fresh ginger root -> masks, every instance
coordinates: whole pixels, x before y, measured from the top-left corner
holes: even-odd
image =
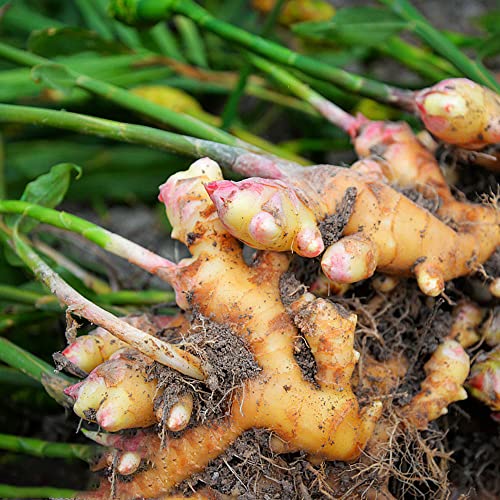
[[[165,203],[176,236],[188,246],[193,257],[182,260],[168,276],[181,307],[221,325],[231,325],[232,332],[244,342],[261,370],[232,391],[228,414],[221,419],[185,428],[191,417],[192,403],[189,396],[181,395],[169,414],[170,430],[185,429],[181,436],[168,436],[163,447],[157,434],[141,430],[128,437],[110,434],[92,436],[96,441],[119,450],[116,469],[122,475],[135,474],[128,482],[115,481],[113,493],[117,499],[154,498],[165,495],[186,478],[201,470],[246,430],[253,428],[269,429],[280,443],[280,452],[303,451],[313,460],[355,460],[373,436],[384,405],[375,397],[360,409],[350,380],[360,355],[353,349],[356,316],[327,300],[305,293],[285,307],[280,297],[280,279],[288,268],[289,257],[283,253],[261,252],[252,265],[245,264],[241,245],[223,226],[203,185],[223,179],[220,170],[212,160],[203,159],[194,163],[188,171],[175,174],[161,189],[160,197]],[[101,416],[115,410],[131,419],[120,428],[145,426],[158,420],[154,402],[159,390],[154,378],[143,376],[151,361],[144,356],[120,350],[94,370],[87,379],[68,389],[68,393],[76,398],[76,411],[85,418],[107,424]],[[448,404],[464,397],[461,385],[468,372],[468,359],[458,343],[449,339],[431,358],[427,366],[428,373],[421,392],[401,411],[409,421],[415,420],[421,428],[444,412]],[[294,340],[300,334],[306,339],[316,362],[315,384],[305,380],[293,354]],[[381,377],[381,363],[372,369],[372,377],[379,375],[381,396],[399,377]],[[82,494],[81,499],[108,498],[111,485],[104,479],[99,490]],[[394,373],[404,373],[406,365],[404,360],[394,360]],[[189,345],[189,336],[184,319],[179,322]],[[101,466],[112,461],[109,454]],[[140,415],[133,419],[140,404]],[[139,463],[148,465],[139,471]],[[124,397],[114,398],[119,391]]]
[[[446,281],[471,273],[493,253],[500,242],[500,227],[496,208],[456,202],[452,197],[434,160],[428,167],[418,168],[422,162],[408,161],[408,175],[400,173],[393,175],[377,161],[366,159],[355,164],[349,169],[323,165],[298,170],[280,171],[271,175],[281,177],[275,182],[268,181],[264,190],[260,179],[248,179],[240,182],[218,181],[207,184],[207,189],[223,223],[233,235],[254,246],[276,251],[293,251],[308,257],[321,254],[321,246],[313,239],[313,248],[307,247],[302,240],[299,246],[293,237],[311,231],[311,211],[318,224],[336,213],[348,188],[356,188],[357,195],[352,214],[343,232],[344,237],[327,248],[322,257],[322,268],[328,279],[342,283],[352,283],[370,277],[377,270],[387,274],[402,276],[415,275],[422,292],[435,297],[443,291]],[[444,201],[439,216],[454,221],[456,230],[390,187],[388,181],[397,179],[401,186],[418,184],[422,177],[427,190],[431,185]],[[264,232],[257,245],[246,235],[265,218],[267,227],[277,228],[275,238]],[[301,203],[294,205],[295,213],[291,218],[287,207],[274,201],[286,199],[293,192]],[[401,147],[396,142],[390,150],[396,154]],[[383,135],[392,140],[394,132]],[[307,252],[302,252],[301,247],[307,248]],[[377,134],[377,143],[382,142]]]

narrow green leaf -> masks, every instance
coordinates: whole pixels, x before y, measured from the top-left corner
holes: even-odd
[[[20,200],[29,202],[52,208],[58,205],[64,197],[69,187],[71,179],[71,173],[75,170],[78,179],[81,174],[81,167],[70,163],[63,163],[53,166],[49,172],[40,176],[32,182],[28,183]],[[21,221],[23,215],[17,215],[6,218],[7,224],[11,227],[17,226],[19,232],[28,232],[39,223],[33,219],[28,219]]]

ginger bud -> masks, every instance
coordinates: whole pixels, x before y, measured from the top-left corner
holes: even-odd
[[[470,377],[468,381],[468,386],[469,390],[473,396],[483,402],[495,411],[500,411],[500,348],[497,348],[490,352],[481,354],[477,359],[472,368]]]
[[[500,96],[487,88],[465,78],[446,79],[433,86],[417,93],[415,100],[420,116],[426,127],[433,135],[446,142],[468,149],[476,149],[500,142]]]
[[[122,475],[128,475],[132,474],[137,471],[140,465],[141,461],[141,455],[138,453],[129,451],[122,454],[118,461],[117,468],[117,472]]]
[[[483,310],[475,304],[469,301],[463,300],[457,304],[453,311],[453,322],[449,337],[457,340],[465,348],[469,347],[479,341],[480,337],[477,330],[482,321],[484,314]]]
[[[180,397],[179,401],[172,406],[168,419],[166,424],[169,430],[176,432],[180,431],[186,428],[190,421],[192,413],[193,407],[193,399],[192,395],[188,393]]]
[[[368,278],[373,275],[376,269],[378,253],[376,245],[371,240],[361,233],[357,233],[343,238],[332,245],[325,251],[321,263],[322,269],[328,279],[341,283],[353,283]]]
[[[67,388],[64,392],[76,400],[73,409],[78,416],[87,420],[96,422],[105,430],[112,432],[135,427],[146,427],[156,422],[153,407],[153,400],[157,393],[156,383],[154,380],[148,381],[145,373],[146,357],[134,353],[134,358],[143,361],[139,363],[131,363],[128,354],[122,353],[98,366],[85,380]]]
[[[293,251],[304,257],[315,257],[323,251],[324,245],[314,214],[299,197],[294,190],[281,181],[256,178],[251,178],[239,182],[227,181],[218,181],[207,183],[205,187],[216,208],[222,222],[231,234],[253,248],[280,251]]]
[[[220,168],[217,163],[208,158],[202,158],[191,165],[188,170],[179,172],[170,177],[167,182],[160,186],[160,191],[159,200],[165,204],[167,215],[173,227],[172,237],[181,241],[186,241],[189,233],[193,232],[198,221],[200,213],[210,206],[210,201],[200,181],[200,178],[207,183],[211,181],[222,179],[222,173]]]

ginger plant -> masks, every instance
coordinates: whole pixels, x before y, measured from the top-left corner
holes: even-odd
[[[176,173],[161,189],[161,195],[174,228],[174,235],[187,245],[192,255],[170,271],[168,279],[176,292],[178,304],[184,309],[222,325],[230,325],[233,334],[242,340],[258,363],[259,371],[232,392],[228,415],[219,420],[186,429],[180,437],[169,438],[163,450],[160,438],[153,434],[137,434],[128,446],[126,437],[121,445],[111,436],[108,442],[125,451],[132,450],[151,467],[135,474],[132,481],[115,483],[113,492],[119,498],[152,497],[168,492],[179,483],[204,467],[247,429],[262,427],[273,431],[279,452],[305,451],[313,460],[352,460],[358,457],[372,436],[383,407],[382,401],[375,399],[360,409],[349,380],[360,356],[354,349],[355,316],[329,301],[307,293],[296,299],[288,297],[289,306],[285,308],[280,295],[280,279],[287,270],[290,258],[283,253],[261,252],[251,266],[244,262],[240,245],[222,225],[204,187],[222,179],[220,169],[212,160],[203,159],[194,163],[187,172]],[[156,419],[153,397],[155,384],[144,376],[144,359],[125,351],[121,354],[115,353],[91,372],[88,378],[65,391],[76,400],[75,411],[86,419],[96,418],[102,428],[110,431],[151,425]],[[428,375],[421,392],[400,412],[405,419],[423,429],[433,420],[445,412],[449,403],[466,397],[462,385],[468,373],[468,357],[457,342],[448,339],[434,354],[426,369]],[[293,354],[293,345],[298,331],[305,337],[316,362],[315,384],[305,380]],[[171,430],[185,429],[190,417],[190,406],[183,395],[170,409],[167,426]],[[77,365],[88,367],[88,352],[82,339],[66,348],[65,354]],[[97,492],[83,494],[82,498],[107,498],[110,486],[105,480]],[[109,414],[120,415],[120,428],[106,420]],[[128,393],[147,398],[141,403],[123,396]],[[186,331],[186,324],[181,319],[182,330]],[[181,418],[183,425],[173,424]],[[95,436],[100,442],[108,438]]]
[[[426,351],[426,364],[386,344],[375,319],[370,332],[384,354],[369,352],[354,313],[341,307],[342,299],[318,298],[321,275],[309,290],[289,276],[290,263],[315,269],[319,261],[327,278],[325,296],[335,287],[344,293],[352,283],[351,300],[369,289],[379,304],[399,287],[412,286],[414,276],[429,305],[440,294],[448,301],[463,297],[450,281],[479,271],[488,274],[488,261],[499,245],[497,208],[464,202],[451,190],[432,153],[422,146],[406,123],[374,122],[360,116],[350,116],[325,98],[294,84],[289,87],[303,101],[293,100],[296,109],[319,113],[349,133],[360,160],[349,169],[325,165],[303,168],[292,161],[304,162],[281,147],[271,147],[230,123],[252,64],[267,72],[269,62],[250,56],[220,120],[208,119],[209,127],[175,109],[162,111],[163,103],[147,94],[134,95],[68,63],[54,65],[49,60],[0,44],[0,55],[22,65],[40,65],[32,73],[50,87],[52,79],[103,97],[157,122],[203,138],[181,136],[151,128],[64,112],[0,105],[0,120],[53,126],[153,146],[203,159],[169,179],[160,190],[175,237],[187,246],[192,256],[176,264],[91,223],[29,202],[0,201],[0,211],[27,216],[77,233],[173,285],[182,315],[117,316],[131,311],[97,306],[70,287],[30,247],[29,240],[8,224],[0,226],[0,236],[69,309],[67,315],[85,317],[99,328],[78,338],[68,335],[69,345],[54,357],[58,366],[83,379],[77,383],[59,382],[57,393],[85,423],[84,435],[106,447],[93,469],[107,469],[98,491],[81,493],[80,498],[176,498],[213,459],[225,460],[224,453],[244,434],[258,428],[270,432],[268,447],[273,454],[301,454],[319,470],[328,470],[332,463],[349,462],[378,472],[377,485],[362,490],[370,496],[390,496],[389,475],[378,467],[388,454],[399,453],[397,441],[407,434],[417,440],[433,427],[429,423],[447,413],[449,405],[466,397],[464,386],[494,410],[498,409],[496,350],[489,358],[479,357],[468,383],[469,359],[464,349],[477,345],[485,312],[463,299],[456,308],[450,331]],[[276,61],[417,114],[436,138],[463,148],[478,149],[498,140],[494,124],[498,111],[497,96],[485,88],[462,79],[449,80],[415,93],[364,79],[224,25],[191,2],[137,0],[119,4],[130,7],[134,16],[157,19],[170,10],[186,17],[174,20],[178,28],[196,36],[195,22]],[[214,78],[213,71],[166,59],[161,62],[201,78]],[[418,372],[418,385],[401,403],[392,403],[402,382]],[[470,119],[469,111],[478,119],[467,135],[452,136],[451,129]],[[222,167],[248,178],[240,182],[224,181],[215,159]],[[35,248],[61,265],[63,259],[37,241]],[[216,343],[235,348],[228,357],[213,355]],[[297,354],[308,353],[314,374],[307,373]],[[231,373],[231,360],[248,368],[244,376]],[[255,249],[252,262],[243,255],[242,242]],[[327,472],[322,477],[336,489],[337,475]],[[494,87],[486,72],[476,74],[477,80]],[[490,292],[498,298],[499,279],[492,279]],[[194,498],[210,497],[217,493],[198,489]],[[421,207],[404,195],[417,192]],[[225,386],[218,377],[227,362]],[[276,2],[271,17],[276,17],[283,2]],[[472,89],[472,97],[460,95],[464,87]],[[224,131],[239,132],[241,141]],[[495,336],[485,326],[484,336]],[[485,102],[488,112],[478,112]],[[384,274],[367,281],[377,271]]]

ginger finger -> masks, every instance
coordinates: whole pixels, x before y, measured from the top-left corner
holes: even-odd
[[[463,400],[468,397],[463,385],[469,373],[470,365],[469,358],[460,344],[453,340],[448,339],[441,343],[424,367],[427,376],[421,385],[421,391],[405,406],[401,410],[400,414],[418,429],[426,429],[429,422],[448,412],[447,407],[453,402]]]
[[[500,96],[489,89],[470,80],[463,78],[455,78],[442,81],[432,87],[417,92],[415,98],[420,117],[429,131],[443,141],[469,149],[479,149],[491,144],[500,143]]]
[[[255,248],[282,251],[293,251],[304,257],[314,257],[320,254],[324,248],[323,241],[313,213],[298,196],[296,191],[290,191],[287,185],[279,181],[266,180],[257,178],[251,178],[240,182],[224,181],[209,182],[205,187],[216,207],[222,223],[234,234],[238,234],[238,238],[249,245]]]
[[[92,371],[85,380],[68,388],[65,392],[76,400],[72,410],[82,418],[98,423],[103,429],[112,432],[135,427],[146,427],[156,422],[153,406],[153,401],[157,391],[156,382],[152,380],[147,380],[145,368],[153,362],[135,351],[128,351],[118,355],[102,364]]]

